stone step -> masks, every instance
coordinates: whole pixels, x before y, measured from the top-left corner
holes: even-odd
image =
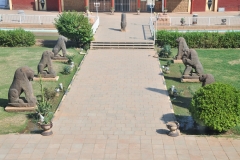
[[[152,42],[91,42],[91,49],[154,49],[154,43]]]

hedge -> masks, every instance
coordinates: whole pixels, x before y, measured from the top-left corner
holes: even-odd
[[[26,31],[22,29],[14,29],[16,30],[3,31],[5,30],[0,30],[0,46],[5,47],[26,47],[31,46],[35,44],[35,37],[33,33],[28,31]]]
[[[194,120],[198,123],[206,126],[212,129],[220,132],[229,130],[230,129],[240,124],[240,94],[239,90],[228,84],[218,83],[214,83],[212,84],[204,86],[206,87],[202,87],[197,91],[196,91],[192,99],[191,104],[189,111],[190,111]]]
[[[184,37],[187,43],[189,48],[240,48],[240,32],[231,32],[229,31],[225,33],[213,32],[201,32],[199,31],[189,32],[184,33],[176,31],[171,31],[161,30],[157,32],[156,38],[156,44],[161,47],[166,44],[170,45],[173,48],[177,47],[178,43],[176,43],[176,39],[179,37]]]

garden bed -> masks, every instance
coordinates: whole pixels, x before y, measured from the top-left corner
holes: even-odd
[[[179,93],[176,99],[171,98],[175,114],[177,119],[181,125],[180,131],[184,134],[219,134],[204,127],[195,124],[190,114],[188,109],[191,103],[191,99],[194,93],[201,87],[201,83],[181,83],[181,77],[185,67],[183,64],[170,64],[170,74],[164,74],[165,79],[168,90],[173,84]],[[240,63],[240,58],[239,49],[197,49],[197,51],[200,61],[202,64],[204,69],[204,73],[208,73],[214,75],[216,82],[220,82],[230,84],[236,88],[240,89],[240,77],[239,73]],[[232,130],[223,134],[232,134],[233,132],[236,134],[240,134],[239,130],[240,127],[237,127]],[[166,65],[168,60],[160,59],[161,66]],[[175,56],[178,51],[176,49],[171,50]]]
[[[16,69],[22,66],[28,66],[33,69],[35,74],[37,74],[37,67],[39,62],[41,58],[42,53],[47,50],[52,50],[52,48],[43,47],[39,47],[35,46],[36,47],[16,47],[12,48],[6,47],[1,47],[1,63],[0,65],[2,69],[2,76],[0,80],[1,86],[0,91],[1,89],[0,96],[1,97],[0,104],[0,128],[1,126],[0,134],[14,133],[19,132],[17,133],[22,133],[25,129],[28,124],[31,118],[27,112],[21,113],[9,113],[4,111],[4,107],[8,104],[8,91],[13,79],[14,73]],[[60,82],[62,83],[65,91],[70,83],[76,71],[78,66],[82,60],[84,56],[79,54],[79,50],[72,48],[68,48],[67,52],[75,55],[74,62],[75,66],[73,70],[69,75],[65,75],[61,73],[63,69],[63,67],[68,64],[61,62],[53,62],[53,66],[55,71],[59,77],[59,80],[56,82],[43,82],[43,86],[47,88],[51,91],[54,91],[56,87],[58,87]],[[53,105],[55,111],[65,92],[60,92],[59,96],[55,97],[51,102]],[[36,96],[40,95],[40,86],[38,81],[33,81],[32,83],[35,97]],[[28,132],[30,131],[25,131]]]

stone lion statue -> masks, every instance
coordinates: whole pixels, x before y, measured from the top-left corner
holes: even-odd
[[[14,76],[13,81],[9,89],[8,95],[9,105],[15,107],[35,107],[37,102],[37,100],[33,93],[33,90],[32,85],[30,81],[32,81],[34,76],[34,71],[30,68],[27,66],[23,66],[25,67],[21,67],[16,70]],[[20,99],[20,95],[24,92],[25,96],[25,99]]]
[[[57,53],[61,52],[59,51],[62,50],[63,57],[66,57],[67,52],[66,51],[66,44],[65,43],[69,40],[67,38],[61,35],[60,35],[57,41],[57,43],[53,49],[52,52],[54,53],[54,57],[59,57],[61,56]]]
[[[186,67],[184,72],[183,75],[187,75],[194,76],[194,75],[198,76],[203,74],[203,67],[199,60],[197,52],[193,49],[186,49],[188,50],[184,50],[184,54],[182,60],[185,66]],[[196,71],[194,72],[193,73],[193,68]]]
[[[176,41],[178,44],[178,51],[176,56],[175,59],[180,60],[181,60],[184,54],[184,51],[189,49],[187,44],[184,38],[182,37],[180,37],[176,39]]]
[[[201,83],[202,81],[202,87],[203,87],[208,84],[214,83],[215,81],[214,76],[211,74],[202,74],[204,75],[200,75],[199,80]]]
[[[46,78],[52,78],[56,77],[56,74],[54,70],[53,69],[51,57],[52,58],[54,57],[54,53],[50,51],[46,51],[44,52],[43,53],[41,59],[38,65],[38,74],[41,74],[41,77]],[[44,70],[47,66],[48,70]]]

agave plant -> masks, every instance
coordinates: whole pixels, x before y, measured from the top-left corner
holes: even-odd
[[[162,49],[160,50],[159,55],[160,58],[169,58],[172,54],[171,50],[171,46],[169,45],[164,45]]]

